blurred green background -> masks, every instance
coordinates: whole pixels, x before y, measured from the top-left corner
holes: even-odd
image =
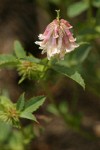
[[[100,0],[12,0],[0,0],[0,53],[11,53],[13,50],[13,43],[16,38],[21,42],[24,47],[26,51],[31,53],[35,56],[41,58],[46,56],[41,56],[40,51],[34,43],[38,38],[38,34],[43,32],[48,23],[50,23],[56,16],[55,10],[60,9],[61,13],[61,18],[68,20],[73,27],[72,31],[77,39],[77,43],[81,46],[73,52],[65,56],[65,60],[61,62],[61,63],[70,68],[78,69],[84,80],[86,85],[86,89],[84,90],[76,83],[63,75],[59,75],[55,72],[51,70],[48,74],[46,81],[48,85],[49,90],[56,102],[63,117],[59,116],[57,111],[48,98],[46,103],[36,115],[38,116],[40,122],[39,126],[33,123],[23,121],[23,127],[21,130],[13,128],[5,123],[0,122],[0,150],[66,150],[100,150],[100,144],[99,140],[100,136]],[[23,90],[26,92],[26,97],[30,97],[32,95],[39,95],[44,93],[43,89],[40,88],[37,82],[33,81],[26,80],[19,86],[17,84],[19,77],[15,70],[2,70],[0,73],[0,86],[2,93],[6,94],[8,92],[12,100],[15,101]],[[6,89],[6,91],[1,89]]]

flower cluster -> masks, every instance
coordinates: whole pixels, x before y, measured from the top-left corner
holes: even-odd
[[[72,27],[69,23],[69,22],[63,19],[56,19],[54,20],[47,26],[45,31],[44,33],[39,35],[39,40],[42,40],[34,42],[40,46],[39,49],[43,49],[42,54],[47,53],[47,58],[50,60],[51,57],[57,55],[60,59],[64,59],[65,54],[70,52],[74,50],[75,48],[79,46],[79,45],[75,43],[76,39],[75,37],[74,39],[72,32],[71,34],[70,30]]]

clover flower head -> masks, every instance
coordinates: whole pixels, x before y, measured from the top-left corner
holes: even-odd
[[[70,30],[72,27],[69,23],[69,22],[63,19],[59,19],[59,13],[57,17],[57,18],[50,23],[46,28],[43,34],[39,34],[39,36],[38,36],[40,41],[36,41],[35,43],[40,46],[39,49],[42,49],[42,54],[47,53],[47,57],[50,61],[50,58],[56,55],[61,59],[64,59],[65,54],[70,52],[74,50],[75,48],[79,46],[75,41],[76,41],[76,38],[73,37],[73,35]]]

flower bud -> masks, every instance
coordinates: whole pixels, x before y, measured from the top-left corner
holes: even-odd
[[[29,79],[33,79],[38,77],[41,73],[43,69],[43,66],[39,64],[32,62],[24,60],[21,60],[18,65],[17,68],[19,75],[22,76],[21,80],[18,82],[21,83],[24,79],[28,78]]]

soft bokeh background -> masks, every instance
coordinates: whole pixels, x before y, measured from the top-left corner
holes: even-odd
[[[13,43],[16,39],[20,41],[24,47],[26,51],[31,53],[35,56],[40,58],[46,56],[41,56],[40,51],[34,43],[38,38],[38,34],[43,32],[47,24],[51,22],[56,16],[55,10],[60,9],[61,11],[61,18],[68,20],[73,26],[73,32],[80,46],[76,51],[69,54],[65,56],[65,60],[66,66],[70,67],[77,68],[83,77],[86,84],[86,88],[85,91],[76,83],[70,79],[61,75],[57,75],[54,71],[50,71],[47,80],[48,87],[50,92],[54,98],[64,116],[66,121],[57,115],[57,113],[51,104],[51,103],[48,97],[46,102],[39,112],[36,114],[40,122],[39,126],[33,123],[23,121],[23,126],[22,130],[17,130],[1,122],[0,125],[0,144],[1,150],[44,150],[100,150],[100,144],[99,140],[100,136],[100,0],[0,0],[0,53],[13,53]],[[16,101],[21,92],[26,91],[26,97],[30,97],[32,95],[36,96],[44,93],[44,92],[35,81],[31,81],[27,80],[23,82],[20,86],[17,83],[19,78],[17,72],[14,70],[0,70],[0,88],[2,93],[6,94],[8,93],[12,100]],[[81,126],[81,130],[79,130],[79,126]],[[47,105],[49,107],[47,110]]]

